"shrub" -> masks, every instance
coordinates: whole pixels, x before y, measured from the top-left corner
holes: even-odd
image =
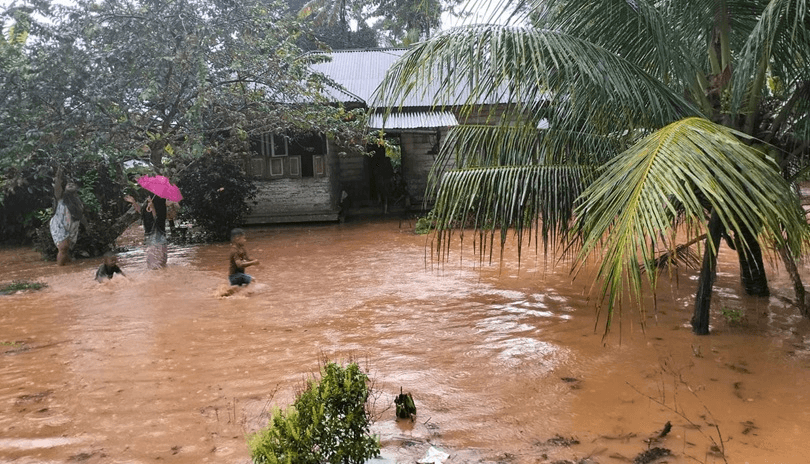
[[[369,434],[370,421],[366,405],[369,395],[368,378],[354,362],[345,367],[329,362],[322,367],[320,380],[312,379],[308,381],[307,386],[297,397],[293,405],[285,411],[276,409],[273,413],[268,426],[251,437],[249,443],[254,464],[268,464],[359,464],[379,454],[380,446],[378,439]]]
[[[179,179],[177,184],[184,196],[182,204],[184,215],[190,217],[212,237],[217,240],[228,240],[230,230],[241,225],[245,216],[250,212],[249,201],[257,195],[258,189],[252,179],[248,177],[237,160],[220,154],[214,154],[189,165]]]

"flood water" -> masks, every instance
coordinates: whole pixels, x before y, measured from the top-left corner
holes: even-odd
[[[426,237],[414,235],[406,222],[387,221],[248,229],[248,251],[262,265],[249,269],[258,285],[225,299],[217,295],[226,285],[228,244],[170,248],[169,269],[147,272],[139,245],[119,258],[128,277],[99,285],[92,279],[99,260],[79,260],[63,268],[40,260],[38,253],[25,248],[0,249],[0,281],[39,280],[49,284],[43,291],[0,296],[0,463],[248,463],[247,435],[266,424],[271,407],[289,405],[306,376],[317,371],[322,359],[358,361],[374,381],[374,432],[380,435],[388,462],[413,463],[435,445],[451,454],[445,463],[630,462],[649,448],[667,448],[672,454],[657,463],[806,463],[810,455],[810,324],[778,297],[793,295],[786,273],[774,267],[770,273],[772,298],[753,299],[742,296],[734,255],[722,254],[713,307],[712,336],[694,337],[689,327],[696,273],[683,272],[658,295],[658,311],[649,303],[646,333],[629,307],[606,341],[595,327],[594,302],[586,272],[572,282],[566,267],[547,267],[542,256],[525,255],[519,269],[514,249],[507,249],[503,265],[480,266],[469,243],[453,249],[449,261],[440,266],[426,262]],[[415,421],[396,421],[392,402],[401,389],[412,393],[419,411]],[[664,438],[651,441],[669,421],[673,428]]]

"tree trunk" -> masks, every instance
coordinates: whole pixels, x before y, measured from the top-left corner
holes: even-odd
[[[778,250],[787,271],[793,283],[795,295],[796,295],[796,303],[803,317],[810,318],[810,309],[806,303],[806,293],[794,259],[787,247],[782,246]]]
[[[709,320],[712,289],[716,276],[717,254],[722,236],[723,226],[718,214],[713,211],[708,224],[708,231],[702,268],[698,282],[698,288],[696,293],[695,308],[691,323],[694,333],[698,335],[705,335],[709,334]]]
[[[760,246],[757,240],[748,230],[742,233],[735,233],[734,241],[740,264],[741,282],[747,294],[753,296],[759,296],[766,297],[770,295]]]

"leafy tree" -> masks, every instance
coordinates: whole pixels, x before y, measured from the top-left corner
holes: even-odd
[[[369,26],[364,19],[361,9],[363,5],[360,1],[351,2],[344,0],[337,1],[323,0],[287,0],[291,14],[297,15],[307,29],[300,43],[303,48],[310,50],[319,50],[327,47],[335,50],[348,49],[373,48],[379,46],[378,33]]]
[[[35,184],[31,171],[42,177],[52,176],[58,166],[77,166],[79,161],[94,160],[100,163],[95,169],[106,169],[106,165],[136,158],[150,163],[155,171],[178,179],[185,166],[202,157],[220,155],[227,158],[244,153],[243,147],[253,135],[270,132],[309,131],[324,133],[350,145],[362,145],[363,117],[360,112],[348,113],[322,96],[327,80],[311,71],[309,64],[324,57],[305,53],[296,45],[303,30],[282,4],[269,1],[178,0],[170,2],[151,0],[77,0],[67,5],[38,0],[27,6],[13,6],[0,13],[0,18],[13,24],[0,48],[3,72],[0,78],[0,114],[4,118],[0,133],[0,206],[5,210],[3,198]],[[104,216],[121,215],[126,204],[119,199]],[[118,176],[120,198],[128,184],[122,172]],[[74,180],[84,173],[65,169]],[[128,225],[123,220],[115,225],[119,233]],[[39,208],[51,198],[34,202]],[[32,212],[14,212],[15,217]]]
[[[395,46],[412,44],[428,38],[441,28],[441,14],[446,11],[452,11],[461,2],[457,0],[450,1],[430,0],[376,0],[371,3],[370,16],[378,19],[375,25],[384,43]]]
[[[442,177],[434,211],[440,247],[459,225],[459,216],[471,218],[473,227],[487,238],[499,234],[502,247],[512,227],[523,246],[523,234],[534,232],[548,245],[559,240],[575,251],[575,270],[591,257],[599,260],[598,278],[607,303],[604,320],[606,335],[628,289],[631,299],[640,304],[644,279],[655,289],[658,263],[687,255],[676,241],[677,232],[683,232],[687,243],[697,243],[706,234],[703,260],[692,322],[695,333],[708,334],[709,306],[720,240],[725,237],[738,253],[747,292],[764,296],[768,291],[760,249],[777,249],[794,279],[798,305],[805,317],[810,315],[793,259],[801,252],[808,229],[798,202],[795,183],[806,176],[810,143],[810,21],[807,0],[668,2],[605,0],[584,3],[580,0],[503,1],[499,4],[513,26],[471,25],[455,29],[413,48],[389,74],[379,94],[391,99],[380,103],[392,105],[432,81],[444,83],[436,95],[437,105],[459,105],[463,124],[452,130],[437,167],[453,161],[457,169]],[[503,101],[496,110],[478,103]]]
[[[441,17],[444,12],[455,13],[462,0],[310,0],[299,7],[302,15],[311,20],[315,31],[322,31],[320,35],[325,43],[336,49],[373,47],[381,45],[386,46],[406,46],[428,38],[441,28]],[[328,31],[340,31],[341,38]],[[291,7],[297,4],[297,0],[289,0]],[[352,24],[356,24],[356,31],[352,31]]]

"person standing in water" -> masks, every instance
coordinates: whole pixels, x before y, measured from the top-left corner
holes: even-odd
[[[135,210],[141,213],[144,230],[144,238],[146,249],[146,260],[148,269],[157,269],[166,267],[167,263],[167,240],[165,234],[166,216],[167,212],[166,199],[156,196],[148,196],[143,205],[139,204],[131,195],[127,195],[123,198],[131,204]]]
[[[63,190],[62,184],[63,170],[60,165],[54,181],[55,212],[50,221],[50,230],[54,243],[57,248],[57,265],[62,266],[68,263],[72,258],[72,250],[78,239],[80,224],[85,224],[85,229],[89,229],[84,213],[84,206],[78,195],[78,187],[73,183],[69,181]]]

